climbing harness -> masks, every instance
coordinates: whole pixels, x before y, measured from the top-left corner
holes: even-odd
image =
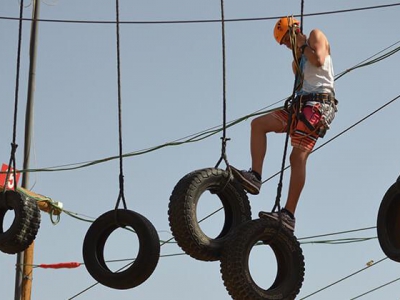
[[[325,136],[326,132],[330,127],[330,125],[335,117],[337,110],[337,106],[338,102],[333,94],[327,94],[321,93],[319,94],[311,94],[301,95],[297,96],[298,100],[296,101],[297,105],[295,108],[296,114],[294,122],[302,121],[311,132],[309,135],[315,133],[322,138]],[[292,128],[296,127],[293,124]]]
[[[139,285],[149,278],[155,269],[158,263],[160,252],[160,244],[158,234],[151,222],[143,216],[133,211],[127,209],[124,191],[123,159],[122,144],[122,125],[120,64],[119,11],[119,0],[116,0],[116,16],[117,64],[118,109],[119,129],[119,165],[120,169],[119,180],[119,193],[114,210],[105,213],[95,220],[90,227],[86,234],[83,245],[83,258],[88,272],[100,283],[106,286],[117,289],[128,289]],[[137,236],[139,241],[139,252],[133,263],[130,263],[116,272],[112,272],[107,266],[104,257],[104,250],[105,244],[109,236],[117,229],[130,227]],[[118,208],[122,201],[123,209]]]

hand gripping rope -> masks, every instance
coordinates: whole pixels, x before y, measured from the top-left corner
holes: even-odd
[[[88,272],[100,283],[106,286],[117,289],[128,289],[139,285],[149,278],[155,269],[158,263],[160,252],[160,246],[158,234],[151,222],[143,216],[133,211],[128,210],[124,194],[123,160],[122,145],[122,125],[121,102],[120,65],[119,12],[119,1],[116,0],[116,11],[117,69],[119,132],[119,164],[120,168],[119,181],[119,193],[115,208],[114,210],[105,213],[95,220],[89,229],[85,237],[83,245],[83,258]],[[104,257],[104,249],[107,239],[115,229],[130,227],[137,236],[139,241],[139,250],[136,259],[132,262],[113,273],[107,266]],[[118,209],[121,200],[123,204],[123,209]]]
[[[223,85],[223,130],[221,156],[214,168],[207,168],[193,171],[183,177],[175,186],[170,197],[169,209],[168,211],[170,228],[174,237],[178,244],[187,254],[196,259],[204,261],[214,261],[220,258],[223,246],[235,227],[251,219],[251,210],[248,198],[243,189],[232,177],[226,154],[226,144],[229,139],[226,136],[226,87],[225,64],[225,32],[224,5],[223,0],[221,0],[222,49]],[[213,237],[206,235],[200,227],[200,223],[211,216],[211,214],[198,221],[199,217],[196,212],[200,198],[207,190],[212,194],[217,195],[223,206],[224,214],[225,219],[220,233]],[[218,168],[223,159],[227,166],[227,170],[222,170]]]

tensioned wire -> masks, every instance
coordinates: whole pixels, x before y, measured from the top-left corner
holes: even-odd
[[[368,265],[365,267],[342,278],[310,294],[298,300],[303,300],[308,298],[324,290],[337,284],[354,276],[366,270],[371,267],[376,265],[387,259],[387,257],[385,257],[374,263],[370,266],[371,265]]]
[[[379,9],[388,8],[400,5],[400,3],[394,3],[392,4],[386,4],[373,6],[339,10],[329,11],[325,12],[313,13],[304,14],[305,17],[317,16],[322,15],[337,14],[360,11],[367,10],[372,10]],[[165,20],[161,21],[120,21],[120,24],[162,24],[173,24],[208,23],[216,23],[221,22],[221,20],[215,19],[203,20],[175,20],[169,21]],[[67,20],[45,19],[38,19],[38,22],[68,23],[89,24],[115,24],[117,21],[105,21],[83,20]],[[274,16],[272,17],[246,18],[225,19],[225,22],[237,22],[258,21],[273,20],[278,19],[282,16]],[[14,20],[33,21],[29,18],[21,18],[0,16],[0,19],[7,20]],[[294,17],[299,17],[299,15],[294,15]]]

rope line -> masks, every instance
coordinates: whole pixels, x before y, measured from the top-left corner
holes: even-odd
[[[118,101],[118,121],[119,127],[118,125],[119,131],[119,166],[120,170],[119,179],[119,193],[115,207],[117,209],[122,199],[124,209],[127,209],[127,206],[124,193],[124,186],[123,163],[122,139],[122,115],[121,84],[121,80],[120,57],[120,36],[119,5],[119,0],[116,0],[116,35],[117,57],[117,79]]]
[[[296,34],[294,26],[293,17],[287,17],[288,21],[289,29],[289,34],[292,51],[293,58],[297,67],[295,77],[294,84],[291,97],[286,100],[285,104],[285,108],[288,112],[288,117],[286,134],[285,138],[284,149],[282,158],[280,175],[278,184],[277,189],[277,193],[274,205],[272,209],[273,213],[276,209],[279,214],[279,220],[280,224],[282,223],[281,216],[281,203],[280,205],[283,183],[283,177],[285,169],[285,165],[288,149],[290,135],[292,128],[292,123],[297,121],[293,117],[296,109],[295,106],[297,106],[296,99],[296,93],[301,89],[303,80],[302,81],[303,76],[302,71],[299,65],[299,59],[297,55]],[[301,0],[301,20],[303,20],[304,0]],[[302,25],[303,21],[299,24]]]
[[[336,235],[351,233],[360,231],[376,229],[376,226],[370,226],[372,227],[367,227],[363,228],[350,230],[338,232],[328,234],[314,235],[314,236],[298,238],[299,241],[302,240],[316,238],[329,236]]]
[[[214,19],[205,19],[203,20],[180,20],[144,21],[120,21],[120,24],[148,24],[152,25],[163,24],[177,24],[200,23],[218,23],[222,20]],[[346,13],[367,10],[372,10],[379,9],[388,8],[396,6],[400,6],[400,1],[399,3],[387,4],[366,7],[362,7],[350,9],[346,9],[329,11],[313,13],[304,14],[304,16],[308,17],[325,15]],[[37,19],[38,22],[68,23],[87,24],[115,24],[115,21],[106,21],[84,20],[78,20],[44,19]],[[275,20],[281,18],[278,16],[273,16],[271,17],[243,18],[226,19],[225,22],[241,22],[256,21]],[[5,20],[16,21],[20,20],[25,21],[34,21],[30,18],[20,18],[12,17],[0,16],[0,19]],[[301,15],[294,15],[295,17],[299,17]]]
[[[16,160],[15,156],[18,145],[16,144],[17,122],[18,109],[19,95],[20,71],[21,57],[22,33],[22,25],[23,9],[24,5],[23,0],[21,0],[20,4],[20,8],[19,12],[20,16],[18,31],[18,43],[17,50],[16,73],[15,94],[14,107],[13,124],[13,128],[10,157],[8,165],[9,166],[6,174],[5,183],[4,181],[5,187],[3,193],[7,191],[6,185],[8,182],[12,171],[13,173],[13,178],[16,178]],[[14,190],[16,191],[17,187],[17,183],[14,183]]]
[[[303,27],[304,11],[304,0],[301,0],[301,7],[300,22],[300,32],[303,33]]]
[[[228,167],[229,165],[226,153],[226,144],[230,139],[226,137],[226,131],[227,127],[226,122],[226,70],[226,53],[225,32],[225,28],[224,5],[224,1],[222,0],[220,1],[221,11],[221,19],[222,53],[222,68],[223,72],[222,76],[223,94],[223,115],[222,132],[223,134],[221,138],[222,142],[221,149],[221,156],[216,164],[216,169],[223,159]]]

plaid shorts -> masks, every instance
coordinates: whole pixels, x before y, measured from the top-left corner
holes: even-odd
[[[309,128],[300,120],[295,119],[293,115],[292,120],[292,127],[290,131],[291,145],[296,148],[303,150],[310,153],[313,149],[318,139],[319,135],[317,131]],[[279,132],[287,132],[288,121],[289,115],[288,110],[283,109],[272,112],[272,116],[276,118],[282,122],[282,130]]]

